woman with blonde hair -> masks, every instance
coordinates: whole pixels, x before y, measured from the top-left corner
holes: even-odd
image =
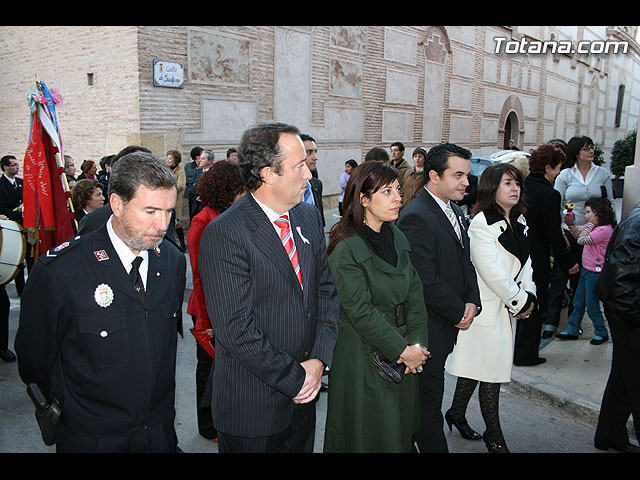
[[[175,210],[176,228],[176,234],[183,250],[188,249],[184,239],[189,226],[189,216],[188,203],[184,198],[184,193],[186,186],[186,178],[184,169],[180,165],[182,158],[180,151],[176,150],[169,150],[166,155],[166,160],[173,173],[176,178],[177,186],[177,194]]]

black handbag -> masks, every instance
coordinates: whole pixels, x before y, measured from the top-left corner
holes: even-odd
[[[371,359],[372,364],[379,375],[384,379],[396,383],[400,383],[404,376],[406,368],[405,363],[397,363],[397,361],[390,361],[385,357],[378,353],[374,352]]]
[[[397,363],[397,359],[393,361],[389,361],[386,357],[374,351],[371,361],[378,374],[384,379],[398,384],[403,379],[406,366],[402,363]],[[398,304],[394,305],[394,314],[396,327],[400,327],[405,325],[407,320],[406,307],[406,301]]]

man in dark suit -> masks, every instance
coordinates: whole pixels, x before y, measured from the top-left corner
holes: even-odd
[[[72,238],[40,256],[29,277],[22,297],[19,326],[15,342],[20,377],[27,384],[36,383],[49,401],[57,400],[63,414],[56,429],[55,440],[57,452],[177,452],[177,439],[174,426],[175,412],[175,369],[178,332],[182,333],[182,307],[185,284],[186,262],[181,252],[163,239],[169,224],[177,193],[175,177],[166,164],[144,152],[135,152],[121,158],[113,168],[109,184],[109,198],[113,214],[107,222],[89,234]]]
[[[3,173],[0,179],[0,214],[5,219],[10,219],[22,225],[22,213],[14,209],[22,203],[23,181],[15,175],[19,172],[19,164],[16,158],[11,155],[5,155],[0,161],[0,168],[2,168]],[[4,361],[11,362],[15,361],[16,357],[13,351],[9,349],[9,321],[10,301],[6,291],[5,286],[0,286],[0,359]],[[22,268],[15,280],[17,290],[20,295],[24,286],[24,274]]]
[[[441,408],[444,389],[444,362],[452,350],[459,330],[468,328],[474,317],[479,313],[481,305],[475,270],[470,260],[469,241],[464,215],[455,203],[464,197],[470,171],[470,151],[453,144],[442,144],[431,148],[427,154],[424,170],[426,184],[415,199],[402,211],[397,224],[407,237],[412,248],[411,259],[422,280],[428,316],[429,338],[428,348],[432,355],[419,377],[421,420],[421,427],[415,437],[420,453],[449,452],[444,434]],[[448,219],[447,207],[452,209],[453,220]]]
[[[198,184],[200,179],[212,166],[215,160],[215,155],[213,151],[209,150],[204,150],[198,158],[198,168],[195,172],[194,182],[194,196],[193,201],[190,205],[190,218],[194,217],[204,208],[204,204],[200,201],[200,197],[196,193]]]
[[[23,179],[18,177],[19,168],[19,164],[14,155],[4,155],[0,161],[0,167],[3,173],[0,177],[0,214],[22,225],[23,221],[23,217],[22,210],[17,208],[23,203]],[[24,272],[25,264],[22,264],[19,272],[14,281],[18,295],[22,294],[25,282]],[[30,244],[26,242],[26,251],[25,260],[27,269],[29,272],[33,264],[32,252]]]
[[[193,216],[193,202],[195,201],[196,195],[195,191],[199,177],[202,173],[199,166],[199,160],[204,151],[202,147],[197,146],[191,149],[190,155],[192,162],[186,163],[184,169],[185,173],[186,185],[184,193],[184,198],[188,199],[189,207],[189,213],[191,219]]]
[[[0,161],[0,165],[3,173],[0,177],[0,214],[5,216],[9,219],[22,224],[22,212],[14,210],[23,202],[23,180],[17,176],[19,169],[19,164],[15,157],[10,155],[5,155]]]
[[[247,190],[245,195],[206,227],[200,243],[199,267],[208,312],[216,339],[216,350],[211,380],[213,418],[218,434],[220,452],[312,452],[315,427],[315,406],[323,374],[330,365],[337,336],[338,299],[328,263],[319,210],[301,200],[311,174],[305,163],[305,151],[297,128],[282,124],[267,124],[244,131],[238,151],[238,162]]]
[[[300,137],[302,139],[306,155],[306,164],[313,177],[309,179],[307,183],[307,189],[303,196],[303,200],[316,206],[320,211],[322,222],[322,227],[324,228],[326,224],[324,216],[323,203],[322,204],[323,186],[322,181],[318,178],[317,167],[316,167],[318,158],[317,153],[318,150],[314,138],[305,134],[301,134]]]

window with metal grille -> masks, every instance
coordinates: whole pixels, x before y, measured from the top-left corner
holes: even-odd
[[[620,127],[621,123],[621,119],[623,104],[625,85],[620,84],[622,85],[619,85],[617,105],[616,108],[615,123],[615,127]]]

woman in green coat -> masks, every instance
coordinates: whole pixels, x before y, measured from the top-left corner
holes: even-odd
[[[420,279],[410,261],[408,241],[392,222],[397,219],[401,198],[395,169],[381,162],[365,162],[354,169],[345,192],[342,220],[330,231],[329,262],[341,304],[338,323],[339,331],[329,380],[328,405],[324,444],[324,452],[411,452],[412,436],[419,427],[418,388],[417,377],[427,359],[427,316]],[[386,379],[378,373],[371,360],[374,352],[396,363],[405,363],[399,384]]]

